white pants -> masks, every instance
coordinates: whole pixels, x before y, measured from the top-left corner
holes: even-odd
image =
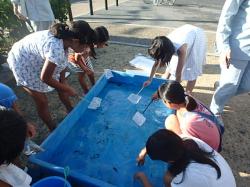
[[[33,20],[30,21],[31,25],[30,25],[26,23],[27,27],[30,32],[42,31],[43,30],[48,30],[50,26],[55,22],[53,21],[31,21]]]
[[[231,63],[228,70],[226,67],[222,67],[221,71],[219,87],[216,90],[213,96],[210,107],[211,111],[215,114],[221,114],[223,111],[225,105],[231,97],[244,93],[249,92],[250,90],[250,59],[249,61],[245,60],[231,60]]]

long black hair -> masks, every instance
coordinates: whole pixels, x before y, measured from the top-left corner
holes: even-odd
[[[78,21],[74,21],[72,22],[68,25],[64,23],[56,23],[51,26],[49,30],[56,38],[63,39],[79,39],[80,43],[83,44],[91,44],[96,40],[96,36],[94,31],[87,22],[83,21],[84,20],[80,20]]]
[[[95,60],[96,58],[96,54],[94,48],[94,44],[96,44],[106,42],[108,41],[110,37],[109,38],[109,33],[106,27],[102,26],[99,26],[94,29],[95,36],[95,40],[93,44],[88,46],[90,46],[91,53],[90,54],[91,58],[92,56]]]
[[[2,109],[1,111],[0,109],[0,165],[4,164],[8,164],[15,160],[21,153],[24,147],[27,131],[27,123],[22,116],[21,116],[17,113],[11,110],[6,109]]]
[[[161,65],[168,64],[170,61],[172,57],[175,52],[175,48],[173,44],[170,39],[169,39],[165,36],[158,36],[154,38],[151,44],[151,45],[148,50],[148,54],[153,58],[158,61],[159,60],[161,60]]]
[[[99,26],[95,28],[94,31],[96,35],[96,41],[94,43],[96,44],[106,42],[110,39],[109,33],[106,27],[102,26]]]
[[[213,151],[207,152],[201,149],[194,140],[190,139],[185,139],[187,140],[182,139],[172,131],[165,129],[160,129],[149,137],[146,143],[146,147],[147,153],[152,160],[159,160],[167,162],[171,162],[169,169],[169,171],[173,177],[174,177],[183,172],[183,177],[180,183],[184,180],[185,175],[185,171],[188,166],[190,162],[194,161],[203,164],[207,164],[214,168],[217,172],[217,178],[221,178],[221,171],[219,167],[211,158],[214,156]]]
[[[168,81],[164,83],[158,88],[158,91],[160,98],[174,104],[180,104],[184,103],[186,104],[186,108],[188,111],[192,111],[197,107],[197,103],[194,98],[188,95],[186,95],[183,86],[177,81]]]

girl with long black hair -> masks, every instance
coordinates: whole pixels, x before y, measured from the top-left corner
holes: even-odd
[[[169,130],[165,129],[161,129],[151,135],[148,139],[146,143],[146,151],[149,157],[153,160],[159,160],[170,164],[168,170],[165,174],[163,180],[166,187],[232,187],[236,187],[236,185],[234,177],[230,167],[224,158],[218,153],[205,143],[197,138],[192,137],[180,137],[173,132]],[[135,179],[140,180],[144,187],[152,187],[152,185],[145,174],[143,172],[139,172],[134,175]],[[138,161],[139,163],[143,163],[141,161],[146,159],[139,154]]]
[[[25,91],[32,97],[35,102],[38,113],[39,116],[51,131],[57,127],[50,114],[48,104],[48,99],[45,93],[51,92],[54,88],[57,91],[60,99],[65,106],[68,114],[73,108],[69,98],[71,96],[76,96],[77,92],[68,84],[65,78],[65,74],[68,63],[67,59],[68,53],[68,49],[70,48],[77,52],[82,52],[91,44],[93,44],[95,36],[93,30],[86,21],[78,20],[69,25],[61,23],[57,23],[51,26],[49,30],[41,31],[30,34],[14,44],[8,55],[8,59],[7,60],[16,80],[18,86],[22,86]]]
[[[170,130],[174,131],[178,135],[182,135],[182,134],[195,137],[200,139],[205,142],[215,150],[220,151],[221,147],[221,138],[223,131],[223,127],[216,119],[213,113],[202,103],[190,95],[186,94],[183,87],[179,82],[175,81],[168,81],[161,85],[158,89],[156,96],[161,98],[163,102],[168,108],[176,111],[175,113],[168,116],[165,121],[165,127]]]
[[[166,71],[164,77],[165,78],[173,80],[180,82],[183,80],[187,81],[186,91],[192,94],[192,91],[195,86],[198,76],[202,75],[202,68],[206,61],[206,38],[204,30],[198,27],[188,24],[182,26],[177,28],[167,36],[158,36],[153,39],[151,45],[148,50],[148,54],[156,61],[153,66],[148,80],[144,82],[144,86],[151,84],[153,78],[157,70],[161,67],[166,67]],[[173,55],[177,58],[172,58]]]

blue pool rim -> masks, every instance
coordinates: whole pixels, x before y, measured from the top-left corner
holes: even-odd
[[[68,181],[61,177],[57,176],[49,176],[51,177],[46,177],[38,181],[31,186],[33,187],[43,187],[46,183],[47,185],[45,186],[47,187],[50,187],[48,186],[47,186],[50,182],[48,181],[52,181],[51,182],[51,187],[55,187],[53,183],[53,181],[58,181],[62,182],[63,186],[59,186],[62,187],[71,187],[71,185]],[[42,185],[43,185],[43,186],[40,186]]]
[[[48,151],[49,149],[50,142],[57,133],[66,130],[63,128],[69,129],[71,125],[75,122],[71,120],[71,117],[79,115],[79,112],[74,112],[78,105],[85,106],[80,109],[81,111],[85,110],[87,100],[91,100],[96,94],[102,90],[102,89],[109,81],[114,82],[119,79],[123,79],[124,77],[128,77],[131,81],[125,83],[131,84],[135,84],[139,82],[141,84],[148,79],[148,77],[132,73],[128,73],[124,72],[111,70],[114,76],[108,80],[105,76],[105,73],[102,75],[90,91],[85,97],[85,100],[80,101],[70,114],[66,116],[66,117],[60,124],[59,128],[56,128],[45,140],[41,145],[44,149]],[[115,187],[115,185],[110,184],[105,181],[95,178],[89,176],[75,171],[71,169],[67,177],[68,181],[70,181],[72,185],[76,184],[81,186],[96,187]],[[38,171],[41,175],[39,176],[46,175],[58,175],[63,176],[65,169],[64,167],[58,166],[43,160],[39,158],[39,154],[32,155],[28,158],[30,162],[38,167]],[[149,87],[153,87],[156,90],[160,84],[161,84],[167,81],[164,79],[158,78],[154,78],[154,80]],[[53,141],[55,148],[57,145]]]

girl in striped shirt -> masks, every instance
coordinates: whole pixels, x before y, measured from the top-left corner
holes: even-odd
[[[95,83],[94,72],[93,66],[91,61],[91,57],[95,58],[95,53],[94,48],[103,48],[106,46],[108,46],[107,42],[109,39],[109,34],[107,29],[103,26],[99,26],[94,29],[96,37],[96,40],[93,45],[89,46],[83,53],[74,53],[74,51],[72,51],[69,55],[69,63],[68,68],[69,66],[70,70],[78,74],[78,79],[81,86],[84,92],[84,94],[88,93],[89,89],[90,89],[86,81],[86,78],[88,78],[92,87]]]

